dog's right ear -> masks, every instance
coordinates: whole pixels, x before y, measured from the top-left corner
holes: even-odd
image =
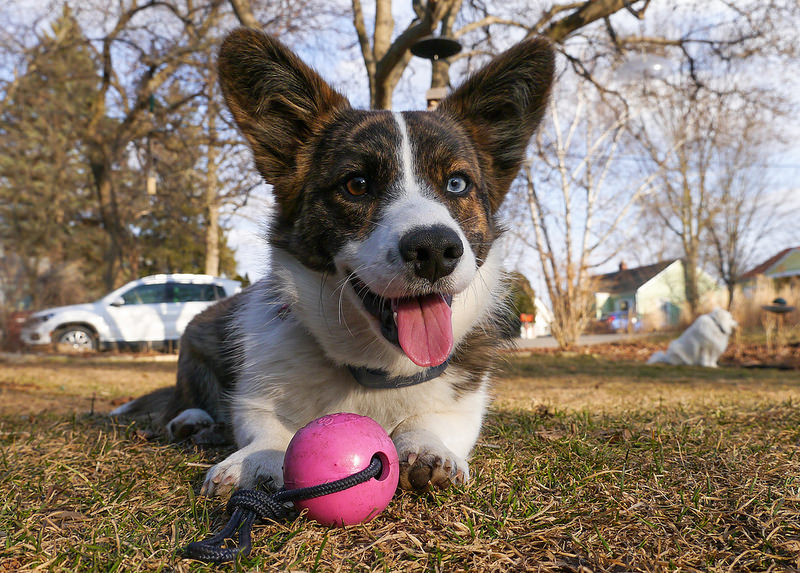
[[[251,29],[241,28],[229,34],[222,43],[218,59],[220,84],[228,106],[237,124],[252,148],[256,167],[267,182],[276,186],[277,198],[284,208],[293,198],[284,195],[293,195],[292,185],[285,185],[283,180],[296,174],[297,151],[336,111],[350,107],[346,98],[334,90],[315,72],[279,41],[263,33]]]
[[[493,212],[498,209],[524,159],[527,146],[542,117],[548,98],[554,74],[554,51],[549,41],[539,38],[523,41],[496,57],[486,66],[472,75],[457,89],[440,103],[437,112],[447,114],[464,123],[485,158],[485,164],[492,174],[495,185],[488,195]]]

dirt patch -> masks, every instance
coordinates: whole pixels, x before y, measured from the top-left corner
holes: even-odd
[[[0,360],[0,415],[80,414],[106,412],[127,401],[157,388],[174,384],[176,367],[174,360],[167,362],[109,358],[100,356],[93,359],[78,357],[28,356],[24,358]]]

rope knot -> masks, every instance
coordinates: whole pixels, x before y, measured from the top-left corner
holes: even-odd
[[[251,529],[256,518],[278,521],[286,518],[289,514],[290,508],[284,505],[288,502],[319,497],[344,490],[379,476],[384,468],[378,456],[374,456],[366,468],[350,476],[329,483],[292,490],[282,490],[272,494],[254,490],[238,490],[231,497],[227,505],[227,510],[231,515],[229,522],[221,531],[206,540],[189,543],[184,551],[187,557],[208,562],[220,563],[233,560],[239,555],[248,555],[251,549]],[[233,540],[236,534],[239,538],[239,547],[226,547],[226,540]]]
[[[268,519],[275,521],[284,520],[289,514],[290,508],[285,505],[276,499],[274,495],[270,495],[256,490],[238,490],[231,497],[227,505],[227,512],[232,515],[237,508],[255,514],[258,518],[263,520]]]

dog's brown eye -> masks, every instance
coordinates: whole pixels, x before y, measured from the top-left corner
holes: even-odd
[[[368,185],[367,181],[364,177],[360,176],[356,176],[348,180],[345,185],[348,192],[349,193],[354,196],[360,196],[366,193],[368,189]]]

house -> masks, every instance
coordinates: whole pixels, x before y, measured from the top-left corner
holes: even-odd
[[[597,319],[612,312],[628,312],[643,319],[652,328],[677,325],[679,321],[682,308],[686,301],[684,268],[682,259],[672,259],[641,267],[628,268],[624,262],[620,264],[618,271],[601,275],[594,276],[595,306]],[[700,296],[717,288],[714,278],[698,268]]]
[[[794,277],[800,277],[800,246],[783,249],[783,250],[743,274],[740,278],[741,283],[751,283],[761,276],[781,282],[790,280]]]

